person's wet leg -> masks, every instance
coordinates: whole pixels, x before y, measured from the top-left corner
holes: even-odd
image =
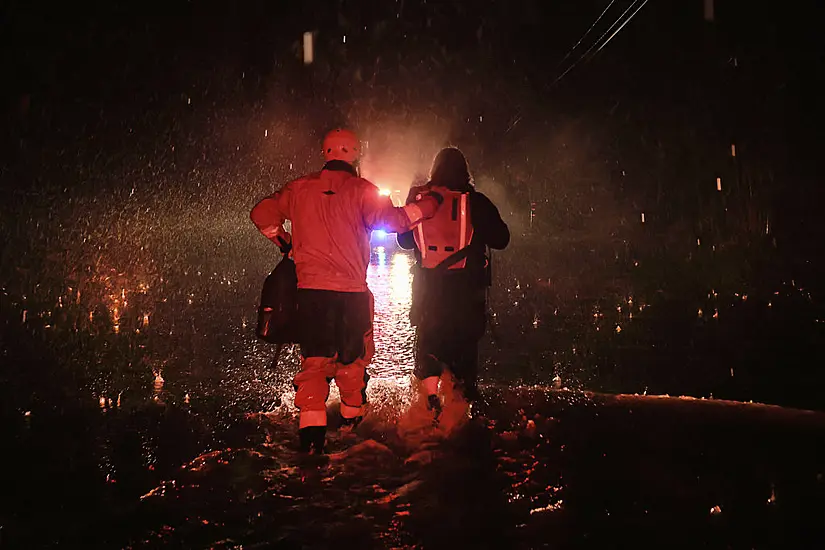
[[[302,362],[301,371],[293,378],[296,391],[295,404],[299,411],[299,436],[301,447],[306,452],[320,453],[324,450],[327,421],[326,402],[329,395],[329,383],[335,373],[335,358],[336,300],[338,292],[308,289],[298,289],[298,317],[300,325]]]
[[[474,340],[467,340],[456,345],[460,346],[452,364],[452,371],[456,381],[456,385],[461,395],[468,403],[473,404],[478,403],[480,396],[478,389],[478,343]]]
[[[363,419],[366,407],[366,389],[369,379],[367,368],[374,354],[375,349],[373,335],[374,298],[370,291],[360,293],[353,293],[343,296],[340,305],[341,321],[339,325],[338,342],[339,355],[335,370],[335,379],[340,393],[341,403],[340,407],[341,425],[344,429],[354,429]]]
[[[366,389],[369,377],[366,371],[366,364],[363,359],[359,359],[348,365],[336,364],[335,380],[340,392],[341,403],[340,410],[342,426],[354,429],[363,420],[366,402]]]
[[[429,340],[425,337],[423,338],[419,337],[417,344],[416,357],[416,363],[414,374],[421,382],[423,392],[426,398],[427,409],[432,413],[434,421],[437,421],[442,411],[442,404],[438,394],[440,381],[443,370],[443,365],[439,359],[434,354],[430,352]]]
[[[318,357],[307,357],[302,360],[301,371],[294,377],[295,395],[295,404],[299,411],[299,436],[301,451],[318,454],[323,453],[324,449],[327,421],[326,404],[329,394],[330,371],[334,364],[332,358]]]

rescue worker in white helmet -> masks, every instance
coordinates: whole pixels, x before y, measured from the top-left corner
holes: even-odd
[[[444,197],[444,202],[434,217],[419,224],[415,229],[397,236],[399,247],[415,250],[416,264],[414,270],[412,303],[410,317],[417,333],[415,375],[421,382],[427,397],[427,404],[437,418],[441,408],[438,392],[440,379],[445,367],[450,370],[464,398],[471,402],[477,399],[478,342],[486,330],[486,287],[490,285],[488,249],[504,249],[509,243],[510,233],[497,208],[485,195],[475,190],[465,157],[459,149],[451,147],[439,151],[434,160],[427,185],[411,188],[407,201],[409,205],[434,190]]]
[[[367,367],[374,351],[372,339],[372,295],[367,288],[366,275],[370,257],[370,231],[377,228],[393,232],[406,231],[435,214],[442,199],[436,192],[424,193],[419,200],[398,209],[370,182],[360,177],[357,169],[362,150],[361,144],[354,133],[345,129],[336,129],[327,134],[323,142],[324,165],[321,171],[304,176],[288,183],[272,195],[261,200],[251,211],[251,219],[260,231],[284,252],[290,245],[297,272],[299,340],[302,358],[300,371],[293,380],[296,389],[295,404],[299,411],[299,438],[302,451],[317,453],[324,451],[327,420],[326,407],[330,381],[334,378],[340,391],[343,425],[356,426],[363,416],[366,399]],[[284,230],[283,221],[291,220],[291,234]]]

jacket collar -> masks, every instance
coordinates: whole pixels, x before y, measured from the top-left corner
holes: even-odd
[[[344,161],[338,160],[332,160],[325,163],[322,170],[337,171],[342,171],[350,173],[353,177],[358,177],[358,174],[354,166]]]

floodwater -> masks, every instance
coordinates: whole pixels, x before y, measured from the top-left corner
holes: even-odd
[[[411,255],[395,248],[391,237],[376,244],[368,279],[376,300],[376,352],[368,394],[372,409],[355,434],[331,430],[327,457],[301,457],[296,451],[291,379],[298,365],[295,350],[289,350],[272,366],[273,347],[254,340],[254,304],[238,303],[217,315],[198,305],[203,296],[188,290],[163,300],[129,276],[102,294],[106,310],[88,313],[89,322],[105,314],[113,322],[85,330],[72,315],[26,316],[23,326],[40,318],[40,330],[59,332],[79,361],[115,361],[123,367],[95,370],[94,398],[55,396],[42,376],[63,376],[58,372],[33,369],[29,377],[4,375],[3,425],[6,436],[0,514],[0,548],[465,548],[655,547],[660,548],[820,548],[825,538],[825,413],[715,400],[589,393],[560,369],[542,385],[528,384],[484,368],[483,403],[472,412],[448,391],[443,425],[430,427],[411,378],[413,333],[408,320]],[[222,293],[231,295],[239,277],[216,273]],[[123,385],[121,376],[130,369],[147,384]],[[3,362],[23,361],[6,342]],[[541,324],[535,307],[528,311],[537,331]],[[67,308],[74,288],[59,301]]]

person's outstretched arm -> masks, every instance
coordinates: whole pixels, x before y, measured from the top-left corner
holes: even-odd
[[[416,248],[415,238],[412,230],[401,233],[397,233],[396,239],[398,244],[401,249],[412,250]],[[415,202],[416,195],[426,192],[428,189],[424,186],[412,186],[409,192],[405,204],[409,204]]]
[[[434,192],[428,192],[419,200],[408,204],[403,207],[394,207],[390,198],[381,195],[378,189],[373,184],[365,185],[362,197],[362,211],[365,224],[371,229],[382,229],[391,233],[404,233],[415,227],[424,220],[432,217],[436,212],[438,208],[443,201],[443,197],[439,194]]]

